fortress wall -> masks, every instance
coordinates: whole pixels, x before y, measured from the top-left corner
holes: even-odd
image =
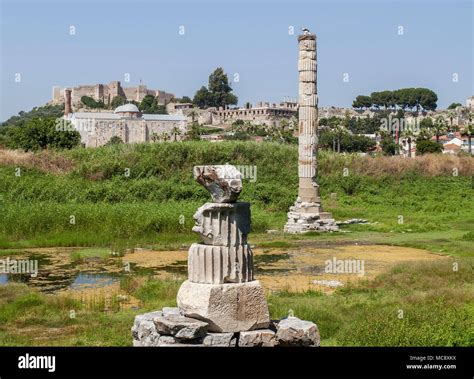
[[[212,117],[212,125],[229,125],[238,120],[249,121],[255,124],[263,124],[275,126],[279,126],[281,119],[291,119],[289,118],[296,116],[297,110],[276,109],[266,108],[261,109],[255,108],[248,109],[228,110],[221,110],[213,112]]]
[[[52,100],[53,102],[58,103],[64,102],[64,87],[54,86],[52,92]]]
[[[127,120],[128,136],[128,143],[137,143],[144,142],[148,141],[148,132],[146,124],[142,121],[133,121]]]
[[[174,94],[168,93],[164,92],[166,91],[157,90],[156,92],[156,96],[158,96],[158,104],[163,105],[168,103],[175,97]]]
[[[85,86],[80,86],[72,88],[72,102],[76,104],[81,102],[80,101],[82,96],[88,96],[93,98],[96,100],[100,100],[96,98],[96,94],[98,93],[98,85],[83,85]]]
[[[107,98],[110,94],[111,102],[115,96],[124,96],[125,98],[125,94],[121,85],[119,81],[111,81],[106,87],[106,92]]]
[[[139,89],[136,87],[124,87],[123,90],[124,94],[128,101],[129,100],[133,100],[138,101],[137,90]]]
[[[148,88],[144,85],[138,85],[140,86],[136,87],[137,94],[135,95],[137,96],[136,101],[142,101],[144,97],[148,94],[147,89]]]

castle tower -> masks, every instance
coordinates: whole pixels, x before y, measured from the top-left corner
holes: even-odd
[[[310,231],[334,231],[339,230],[330,213],[322,211],[318,185],[316,181],[317,167],[317,131],[318,119],[317,72],[316,41],[316,35],[310,33],[298,36],[299,50],[298,70],[299,74],[299,100],[298,175],[299,179],[298,196],[294,206],[290,210],[284,230],[289,233],[304,233]]]
[[[65,100],[65,108],[64,115],[67,116],[72,113],[71,95],[72,91],[71,89],[67,88],[64,90]]]

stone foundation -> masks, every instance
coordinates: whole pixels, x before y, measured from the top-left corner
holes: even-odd
[[[290,211],[287,213],[288,217],[288,220],[284,228],[284,232],[289,233],[304,233],[312,231],[325,232],[331,232],[339,230],[338,226],[332,216],[330,212],[318,212],[321,208],[320,203],[305,203],[297,201],[294,206],[290,207]]]
[[[265,347],[292,346],[300,346],[315,347],[319,346],[320,340],[319,332],[316,324],[293,317],[269,323],[267,328],[241,332],[229,332],[217,333],[209,331],[209,325],[203,321],[184,316],[178,308],[164,308],[163,310],[136,316],[132,329],[133,345],[137,347]]]

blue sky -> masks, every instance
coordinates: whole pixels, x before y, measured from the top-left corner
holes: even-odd
[[[297,47],[296,36],[303,25],[318,34],[318,89],[321,106],[350,106],[355,96],[381,90],[408,87],[429,87],[439,95],[438,107],[445,107],[452,102],[462,102],[473,93],[473,2],[460,0],[362,1],[198,1],[43,1],[1,0],[1,70],[0,121],[22,110],[29,110],[50,100],[52,85],[72,86],[121,80],[122,85],[137,85],[140,79],[151,88],[162,89],[180,96],[193,96],[196,90],[207,83],[210,72],[221,65],[232,80],[234,73],[239,73],[239,81],[231,84],[241,104],[263,100],[278,102],[285,96],[297,97]],[[125,73],[130,73],[130,83],[123,82]],[[289,26],[295,26],[295,35],[289,35]],[[21,73],[21,82],[15,82],[15,73]],[[343,73],[349,73],[349,82],[343,82]],[[76,34],[70,36],[70,26],[75,26]],[[453,74],[458,74],[458,81],[453,83]],[[184,29],[185,35],[179,35],[181,25]],[[398,34],[399,26],[403,27],[403,35]]]

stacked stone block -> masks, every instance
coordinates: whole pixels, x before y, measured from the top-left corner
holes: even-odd
[[[191,246],[188,255],[188,279],[180,288],[177,299],[179,307],[185,315],[208,322],[210,332],[240,332],[268,326],[270,319],[263,289],[258,281],[254,280],[253,255],[247,239],[250,228],[250,203],[236,201],[242,189],[242,178],[240,172],[230,165],[220,166],[195,166],[194,171],[194,178],[210,192],[213,202],[207,203],[200,207],[194,216],[196,224],[192,229],[201,236],[202,242]]]

